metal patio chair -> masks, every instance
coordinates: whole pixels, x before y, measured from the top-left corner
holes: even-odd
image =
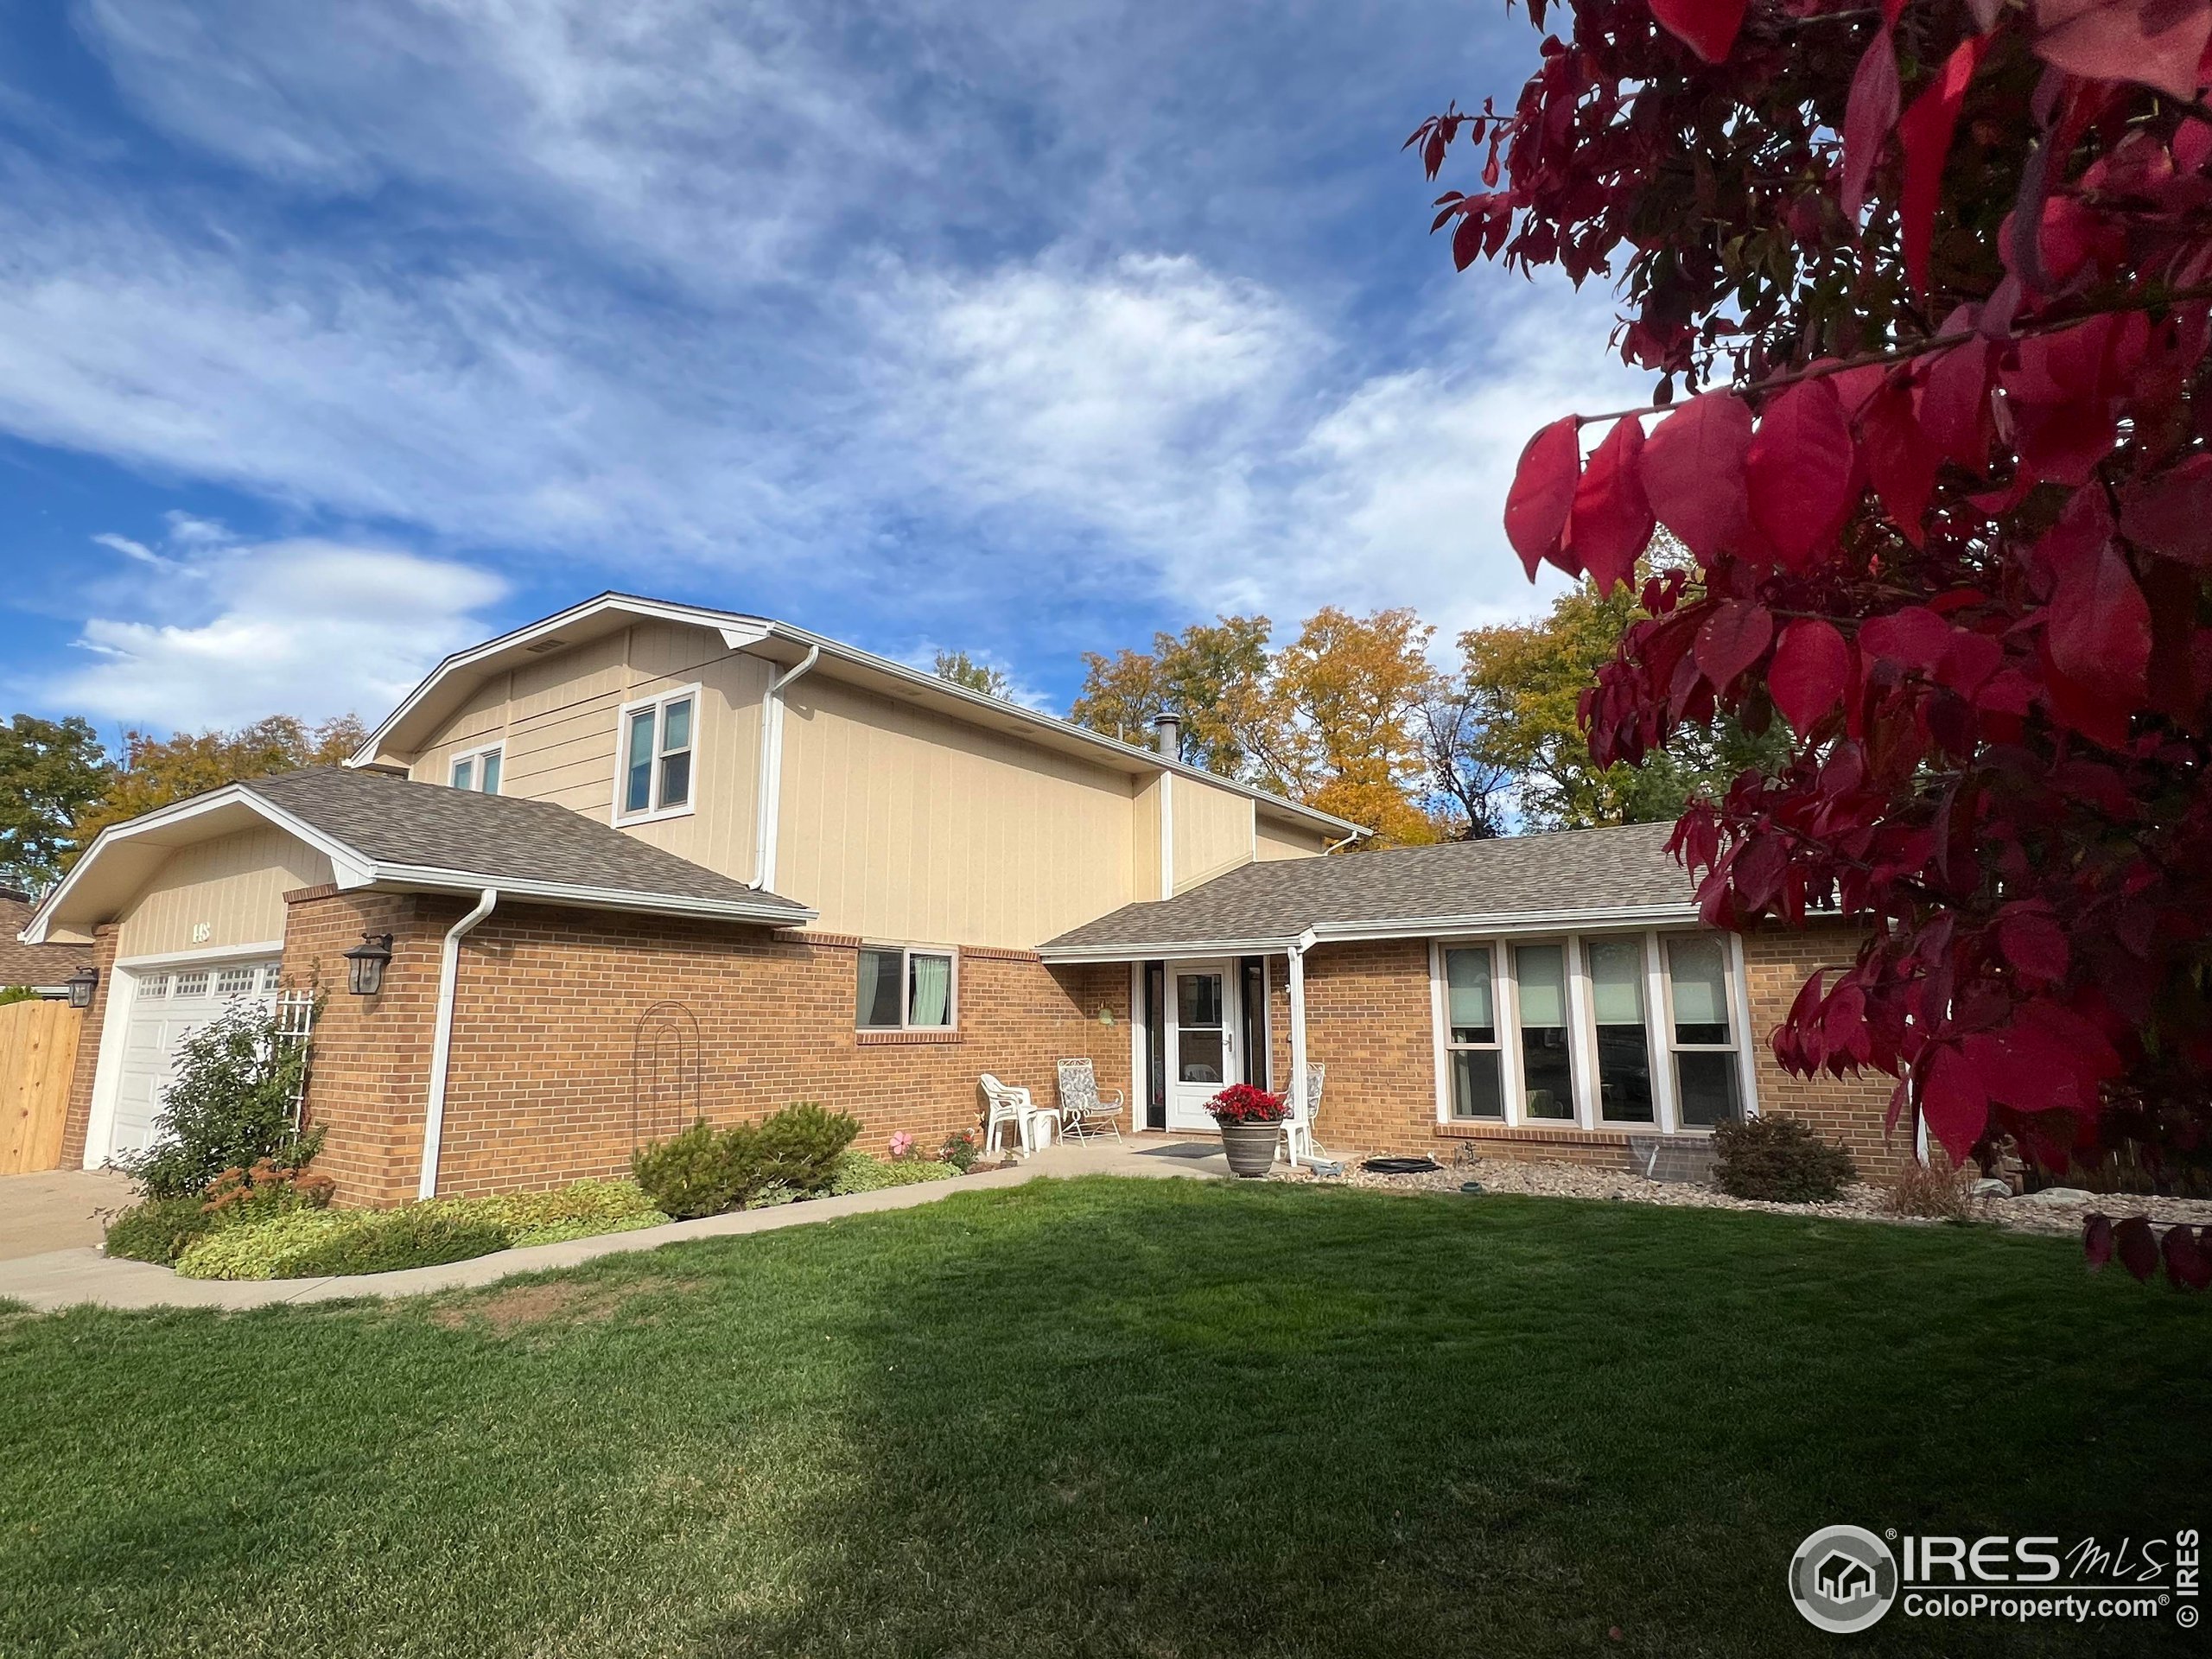
[[[1101,1090],[1096,1082],[1093,1061],[1084,1058],[1060,1058],[1057,1064],[1060,1117],[1064,1135],[1081,1141],[1110,1131],[1118,1141],[1122,1137],[1118,1121],[1125,1107],[1125,1096],[1122,1090]]]

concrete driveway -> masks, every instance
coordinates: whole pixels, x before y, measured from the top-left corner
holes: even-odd
[[[132,1186],[128,1178],[111,1171],[88,1171],[78,1169],[0,1177],[0,1260],[13,1260],[62,1249],[100,1244],[105,1228],[95,1212],[113,1212],[132,1202]]]

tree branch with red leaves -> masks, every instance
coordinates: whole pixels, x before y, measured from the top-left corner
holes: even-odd
[[[1511,112],[1446,111],[1409,139],[1434,178],[1462,143],[1481,146],[1484,189],[1438,200],[1459,268],[1482,258],[1613,283],[1623,301],[1622,356],[1658,377],[1650,407],[1554,421],[1529,441],[1504,509],[1507,535],[1532,576],[1543,562],[1606,590],[1628,582],[1659,524],[1689,548],[1698,568],[1655,581],[1581,710],[1594,760],[1638,762],[1682,726],[1730,712],[1755,731],[1781,719],[1794,738],[1787,760],[1692,807],[1674,836],[1710,924],[1740,930],[1840,913],[1869,929],[1852,964],[1811,978],[1772,1041],[1780,1063],[1802,1074],[1872,1069],[1896,1077],[1892,1128],[1918,1119],[1955,1158],[1989,1157],[2003,1141],[2054,1173],[2125,1148],[2171,1180],[2212,1169],[2212,412],[2204,385],[2212,289],[2212,127],[2203,100],[2212,0],[1885,0],[1877,8],[1796,0],[1580,0],[1564,9]],[[2212,1256],[2189,1237],[2125,1262],[2202,1288]],[[1612,422],[1586,457],[1580,428]]]

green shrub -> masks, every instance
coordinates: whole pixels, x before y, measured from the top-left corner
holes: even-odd
[[[175,1198],[200,1194],[228,1168],[248,1169],[264,1158],[295,1170],[309,1163],[322,1141],[320,1128],[302,1134],[294,1119],[306,1060],[305,1045],[279,1039],[276,1011],[245,1005],[225,1013],[188,1037],[179,1051],[176,1075],[163,1093],[149,1151],[117,1160],[150,1198]]]
[[[0,988],[0,1007],[22,1002],[40,1000],[40,994],[31,987],[17,985]]]
[[[837,1159],[850,1145],[860,1131],[859,1122],[848,1115],[830,1112],[817,1103],[800,1102],[775,1113],[759,1126],[758,1139],[764,1182],[780,1182],[803,1196],[827,1192]]]
[[[109,1256],[169,1265],[191,1244],[223,1226],[223,1217],[207,1213],[201,1198],[193,1197],[146,1200],[120,1211],[107,1226],[105,1247]]]
[[[760,1123],[717,1129],[702,1119],[668,1141],[653,1143],[633,1154],[632,1168],[637,1184],[659,1210],[678,1218],[695,1218],[758,1205],[772,1190],[785,1189],[794,1197],[813,1196],[828,1191],[839,1159],[859,1130],[856,1120],[804,1103],[783,1109]]]
[[[195,1242],[180,1256],[176,1267],[182,1276],[199,1279],[277,1279],[374,1273],[444,1263],[486,1255],[508,1248],[509,1230],[491,1218],[412,1205],[397,1210],[337,1211],[302,1210],[250,1225],[223,1228]]]
[[[873,1191],[892,1186],[957,1179],[962,1172],[953,1163],[919,1160],[881,1160],[855,1149],[842,1153],[836,1161],[828,1190],[832,1195]]]
[[[1713,1131],[1717,1183],[1723,1192],[1741,1198],[1792,1203],[1824,1202],[1839,1198],[1843,1185],[1859,1179],[1855,1163],[1846,1147],[1820,1141],[1803,1122],[1786,1116],[1758,1116],[1738,1123],[1720,1125]]]
[[[954,1167],[960,1173],[966,1173],[981,1157],[976,1135],[973,1130],[957,1130],[949,1135],[940,1149],[938,1155],[941,1161]]]
[[[336,1185],[328,1177],[278,1165],[273,1159],[261,1159],[249,1170],[226,1169],[203,1194],[203,1210],[222,1225],[247,1224],[302,1209],[327,1209]]]
[[[424,1206],[491,1219],[509,1230],[511,1244],[518,1248],[665,1224],[670,1219],[635,1183],[626,1180],[585,1180],[550,1191],[464,1199],[437,1199]]]

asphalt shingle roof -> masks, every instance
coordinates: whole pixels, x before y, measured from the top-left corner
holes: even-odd
[[[555,883],[661,899],[735,902],[788,908],[795,923],[807,918],[805,908],[782,896],[750,887],[555,804],[448,788],[365,771],[327,767],[305,769],[247,780],[244,787],[378,863],[435,868],[496,887],[501,880]]]
[[[12,889],[0,889],[0,988],[26,986],[46,988],[60,985],[92,957],[88,948],[69,945],[29,945],[20,943],[16,935],[29,921],[35,907],[25,895]]]
[[[1651,823],[1249,864],[1168,900],[1133,904],[1062,935],[1043,948],[1052,952],[1128,952],[1147,945],[1292,939],[1309,927],[1593,911],[1694,903],[1692,879],[1663,849],[1673,825]]]

